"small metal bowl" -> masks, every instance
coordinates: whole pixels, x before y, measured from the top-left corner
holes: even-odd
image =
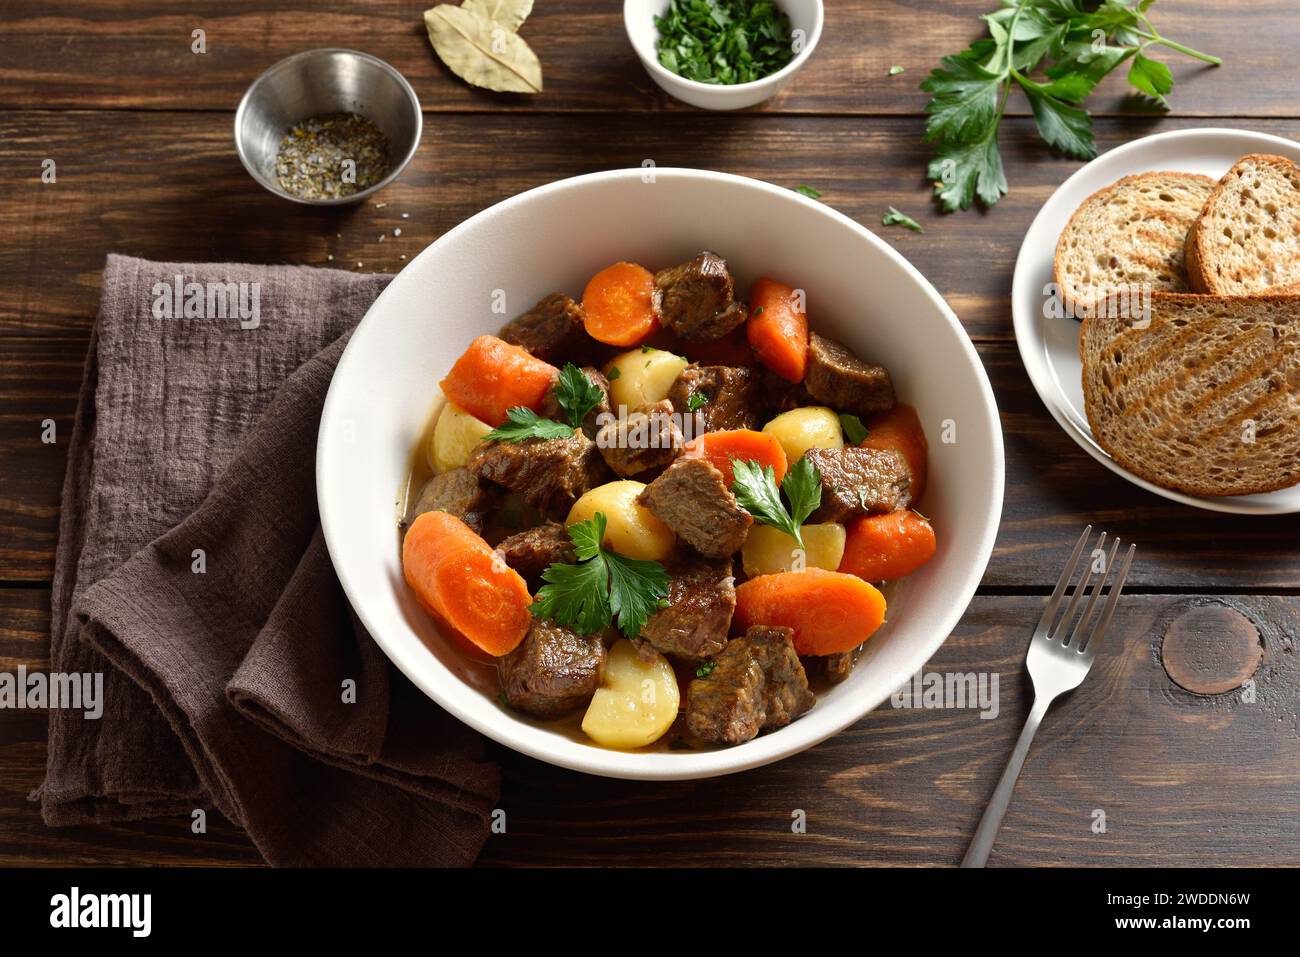
[[[256,181],[275,195],[306,205],[329,206],[356,203],[388,185],[402,172],[418,148],[422,131],[421,106],[412,87],[396,69],[376,57],[353,50],[328,48],[301,52],[273,64],[252,83],[241,100],[234,118],[235,145],[241,162]],[[280,185],[275,170],[277,154],[284,135],[297,123],[315,115],[348,112],[361,115],[376,125],[389,139],[393,167],[380,182],[345,197],[309,199],[291,194]]]

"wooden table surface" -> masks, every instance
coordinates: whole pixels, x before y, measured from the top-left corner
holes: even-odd
[[[483,864],[953,864],[959,860],[1029,708],[1023,662],[1029,631],[1081,526],[1090,521],[1140,545],[1127,596],[1090,679],[1046,717],[990,862],[999,865],[1300,864],[1300,655],[1300,517],[1239,518],[1196,511],[1140,491],[1095,463],[1054,424],[1030,386],[1013,341],[1008,294],[1017,248],[1035,211],[1079,164],[1045,150],[1017,100],[1001,134],[1011,192],[993,211],[941,217],[928,200],[920,80],[939,58],[972,40],[993,0],[831,0],[821,47],[790,88],[763,108],[730,116],[688,110],[657,92],[630,50],[616,0],[540,0],[522,32],[544,62],[547,92],[534,99],[473,91],[450,75],[428,48],[417,3],[397,0],[134,0],[0,1],[0,606],[0,670],[48,668],[49,599],[65,451],[106,252],[162,259],[302,263],[389,272],[463,218],[522,190],[579,173],[643,163],[714,168],[823,192],[822,200],[882,234],[933,282],[964,322],[992,379],[1006,437],[1007,492],[1001,528],[984,583],[958,628],[926,670],[998,674],[1001,711],[880,709],[834,739],[777,765],[719,780],[674,784],[619,783],[557,770],[492,746],[504,769],[508,833],[488,840]],[[244,88],[263,68],[293,51],[347,45],[385,57],[410,79],[427,110],[423,145],[409,170],[375,202],[335,212],[299,208],[267,195],[242,171],[231,142],[232,113]],[[1102,151],[1153,131],[1215,125],[1300,135],[1300,94],[1294,62],[1300,31],[1293,0],[1163,0],[1151,14],[1164,34],[1226,58],[1219,70],[1169,55],[1177,81],[1169,117],[1142,115],[1114,77],[1091,100]],[[222,822],[194,837],[187,817],[100,828],[47,829],[27,795],[44,776],[46,717],[41,711],[0,711],[0,864],[256,864],[260,858],[238,830]],[[877,226],[889,204],[921,220],[924,234]],[[56,420],[59,443],[41,443],[42,420]],[[57,183],[41,183],[43,159],[57,161]],[[192,30],[206,31],[207,54],[191,53]],[[806,834],[791,831],[796,811],[806,814]]]

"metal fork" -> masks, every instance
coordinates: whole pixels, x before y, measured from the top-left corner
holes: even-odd
[[[1058,696],[1079,686],[1094,663],[1097,643],[1107,632],[1137,546],[1131,544],[1111,586],[1103,610],[1091,630],[1086,630],[1093,616],[1120,547],[1119,538],[1115,539],[1107,556],[1104,551],[1107,535],[1103,532],[1090,555],[1105,556],[1099,578],[1089,594],[1081,617],[1074,619],[1094,573],[1094,560],[1090,557],[1061,618],[1056,618],[1066,590],[1075,573],[1092,531],[1090,524],[1080,537],[1050,598],[1031,640],[1026,659],[1035,694],[1034,702],[1022,732],[967,852],[961,863],[962,867],[984,867],[1037,728],[1050,705]]]

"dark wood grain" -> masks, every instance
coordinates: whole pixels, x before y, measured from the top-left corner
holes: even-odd
[[[171,261],[288,262],[394,272],[429,242],[470,215],[523,190],[589,171],[640,166],[646,158],[661,166],[702,166],[759,178],[785,186],[814,185],[827,203],[883,235],[935,284],[976,339],[1010,338],[1009,291],[1014,262],[1025,231],[1040,206],[1080,163],[1055,156],[1040,143],[1029,120],[1008,120],[1002,141],[1011,193],[990,212],[944,216],[931,204],[919,118],[887,118],[864,122],[825,117],[718,116],[698,113],[679,116],[534,116],[526,123],[500,115],[444,116],[426,125],[423,147],[402,179],[363,206],[327,211],[288,204],[257,187],[234,156],[228,117],[214,114],[40,111],[0,114],[0,166],[16,178],[6,203],[0,205],[0,233],[16,240],[0,246],[0,334],[62,335],[86,332],[93,317],[105,252],[112,251]],[[1098,141],[1105,150],[1155,129],[1183,129],[1197,124],[1187,119],[1137,122],[1114,119],[1099,122]],[[879,225],[890,204],[911,213],[926,227],[923,234]],[[1224,123],[1287,136],[1300,132],[1300,122],[1251,120]],[[40,182],[40,160],[49,155],[59,164],[56,184]]]
[[[26,0],[0,2],[0,35],[6,39],[0,107],[233,109],[249,83],[264,69],[285,56],[313,47],[348,46],[380,56],[405,73],[428,111],[633,111],[686,109],[658,91],[626,40],[621,4],[610,0],[540,0],[521,32],[543,63],[546,91],[533,99],[472,89],[451,75],[430,50],[420,12],[434,3],[295,0],[211,0],[183,5],[163,0],[135,0],[127,17],[114,0],[70,0],[37,6]],[[997,8],[996,0],[833,0],[827,3],[824,39],[793,83],[760,111],[850,114],[912,114],[921,112],[926,98],[916,87],[943,55],[956,53],[981,34],[978,16]],[[1283,79],[1293,70],[1297,29],[1291,0],[1250,0],[1249,4],[1204,0],[1160,4],[1151,15],[1162,34],[1226,60],[1217,70],[1170,51],[1151,52],[1171,65],[1177,81],[1173,103],[1181,116],[1298,116],[1295,92]],[[1094,96],[1093,109],[1103,112],[1131,111],[1122,76],[1115,76]],[[191,53],[191,33],[197,27],[207,31],[207,54]],[[1013,112],[1028,114],[1022,98],[1009,104]],[[888,75],[894,64],[906,68],[901,76]]]
[[[894,709],[889,702],[837,737],[776,765],[721,779],[667,784],[613,781],[562,771],[492,745],[504,769],[506,834],[491,836],[482,859],[484,865],[952,865],[959,859],[1028,711],[1030,692],[1021,667],[1030,629],[1042,608],[1042,597],[977,597],[961,625],[926,668],[926,672],[998,675],[998,714],[983,720],[978,710]],[[1161,638],[1182,618],[1221,601],[1203,597],[1151,595],[1126,598],[1088,681],[1048,713],[990,860],[993,865],[1300,865],[1300,836],[1293,827],[1294,796],[1300,785],[1299,668],[1293,637],[1300,628],[1300,607],[1290,598],[1223,599],[1224,606],[1257,624],[1265,657],[1255,677],[1254,703],[1243,703],[1241,690],[1210,696],[1189,694],[1171,681],[1159,664]],[[237,831],[212,814],[207,836],[190,835],[188,817],[106,828],[47,829],[26,797],[44,773],[44,714],[28,712],[0,720],[0,865],[55,860],[68,863],[256,863],[257,855]],[[0,589],[0,664],[40,667],[46,653],[47,591],[43,589]],[[791,833],[794,812],[806,813],[807,834]],[[1105,812],[1106,833],[1091,831],[1097,809]]]
[[[985,589],[1050,589],[1082,526],[1090,521],[1139,545],[1139,556],[1129,577],[1132,586],[1154,588],[1257,590],[1294,589],[1300,580],[1300,516],[1245,518],[1198,511],[1146,493],[1106,470],[1078,448],[1044,411],[1029,382],[1014,343],[981,342],[978,350],[990,377],[1002,417],[1006,455],[1007,481],[1002,524],[984,583]],[[0,383],[13,398],[0,405],[0,580],[46,583],[52,576],[59,496],[66,459],[64,454],[87,342],[86,338],[15,337],[0,337]],[[49,416],[56,420],[60,442],[55,447],[41,443],[41,421]]]

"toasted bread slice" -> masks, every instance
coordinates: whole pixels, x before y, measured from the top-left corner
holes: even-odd
[[[1180,172],[1150,172],[1129,176],[1093,194],[1078,207],[1059,237],[1054,260],[1054,279],[1066,303],[1080,315],[1089,315],[1099,302],[1122,287],[1144,286],[1146,291],[1185,292],[1189,289],[1183,265],[1183,251],[1187,232],[1216,184],[1210,177]]]
[[[1250,295],[1261,292],[1300,293],[1300,167],[1284,157],[1254,153],[1241,158],[1217,184],[1187,236],[1185,257],[1190,285],[1194,291],[1217,295]]]
[[[1223,297],[1157,293],[1152,296],[1149,328],[1126,319],[1088,318],[1083,322],[1080,340],[1086,413],[1095,439],[1123,468],[1157,485],[1195,495],[1226,496],[1268,492],[1300,483],[1300,296]]]

